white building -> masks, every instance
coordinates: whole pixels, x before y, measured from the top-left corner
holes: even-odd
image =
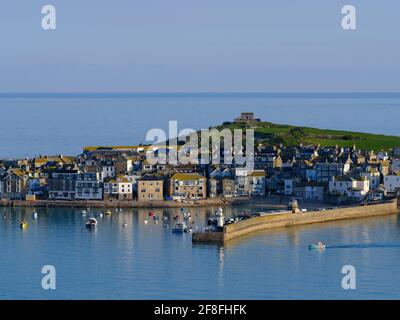
[[[118,177],[118,178],[114,180],[110,180],[104,183],[104,196],[106,200],[114,198],[120,200],[132,200],[133,196],[133,182],[130,181],[124,177]]]
[[[103,198],[102,178],[102,174],[98,172],[88,172],[84,173],[78,173],[75,183],[75,199],[82,200],[102,200]]]
[[[368,194],[369,190],[369,182],[366,178],[358,177],[357,178],[345,175],[346,176],[337,176],[333,177],[329,184],[329,194],[344,195],[351,197],[356,198],[360,200]]]
[[[106,162],[102,164],[101,168],[101,172],[104,179],[108,178],[112,178],[115,177],[116,171],[115,173],[115,168],[112,162]]]
[[[361,176],[369,181],[369,186],[370,190],[376,189],[380,184],[381,180],[381,175],[379,171],[376,168],[370,167],[369,168],[366,172],[363,172],[360,174]]]
[[[392,173],[394,174],[384,176],[384,187],[386,188],[387,192],[393,193],[397,191],[395,190],[398,188],[400,188],[400,173]]]

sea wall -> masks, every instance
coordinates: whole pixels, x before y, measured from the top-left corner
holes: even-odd
[[[148,201],[144,202],[138,201],[120,201],[116,200],[112,201],[87,201],[83,200],[65,201],[38,200],[34,201],[18,200],[0,200],[0,207],[58,207],[81,208],[157,208],[169,208],[192,207],[226,206],[232,205],[232,203],[219,198],[213,199],[197,200],[196,203],[168,201]]]
[[[370,217],[397,214],[398,210],[397,201],[361,206],[344,207],[336,209],[320,211],[312,211],[297,213],[293,213],[289,211],[281,213],[271,214],[255,217],[224,226],[223,232],[205,232],[193,233],[192,242],[205,242],[224,243],[228,241],[260,231],[264,230],[316,223]]]
[[[273,214],[251,218],[237,223],[225,226],[223,232],[223,242],[227,241],[256,232],[262,230],[308,224],[350,219],[369,217],[395,214],[398,213],[397,202],[396,201],[386,203],[362,206],[341,208],[337,209],[322,211],[311,211],[303,213],[293,213],[289,212],[285,213]]]

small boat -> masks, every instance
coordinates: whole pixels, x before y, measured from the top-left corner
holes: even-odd
[[[35,210],[32,216],[33,218],[37,218],[38,216],[38,214]]]
[[[86,223],[86,227],[89,228],[95,228],[97,225],[97,221],[94,217],[90,217],[87,221]]]
[[[104,213],[100,212],[99,217],[102,218],[103,218],[103,214]]]
[[[106,215],[112,215],[112,214],[111,210],[107,210],[106,213]]]
[[[21,220],[20,223],[20,228],[23,229],[27,228],[29,225],[27,221]]]
[[[193,228],[191,227],[186,227],[184,230],[185,233],[192,233],[193,232]]]
[[[123,223],[122,225],[123,227],[127,227],[129,225],[127,223]]]
[[[82,215],[86,215],[87,214],[87,210],[82,210],[81,213]]]
[[[309,250],[324,250],[326,249],[326,245],[321,242],[318,242],[318,244],[312,244],[308,246],[309,248]]]
[[[172,229],[172,232],[175,233],[183,233],[186,228],[187,228],[185,224],[183,223],[178,223],[180,222],[176,223]]]

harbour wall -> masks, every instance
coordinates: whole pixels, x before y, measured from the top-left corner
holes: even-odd
[[[351,219],[397,214],[398,210],[397,201],[390,202],[363,206],[341,208],[322,211],[313,211],[297,213],[287,212],[273,214],[269,214],[248,219],[235,223],[224,226],[223,232],[215,232],[193,233],[193,242],[213,242],[222,243],[263,230],[309,224]]]
[[[54,200],[56,201],[48,200],[37,200],[33,201],[21,200],[0,200],[0,207],[56,207],[79,208],[156,208],[170,208],[193,207],[225,206],[235,205],[235,203],[226,201],[220,198],[216,199],[195,200],[196,202],[155,201],[148,201],[144,202],[140,201],[120,201],[116,200],[112,201],[96,201],[74,200],[70,201]]]

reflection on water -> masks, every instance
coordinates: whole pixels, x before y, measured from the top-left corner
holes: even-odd
[[[128,209],[113,211],[111,216],[101,215],[100,209],[91,209],[87,215],[83,216],[80,209],[62,208],[36,208],[38,215],[35,219],[31,208],[0,208],[0,298],[45,299],[59,298],[114,299],[289,299],[305,298],[318,299],[338,298],[343,299],[400,298],[397,284],[400,280],[397,270],[400,266],[400,244],[399,220],[395,216],[336,222],[278,229],[262,232],[230,242],[224,246],[209,244],[192,244],[190,234],[173,234],[170,229],[176,222],[175,217],[180,209],[152,209],[152,216],[147,209]],[[51,293],[41,288],[41,267],[46,264],[55,265],[57,272],[57,289]],[[357,291],[346,291],[341,288],[341,267],[348,264],[354,265],[357,271]],[[195,227],[202,229],[208,218],[218,208],[192,208],[191,211]],[[328,245],[324,252],[308,251],[308,244],[322,241]],[[98,227],[93,230],[85,228],[85,220],[92,215],[98,219]],[[226,208],[227,217],[240,213],[243,208]],[[22,218],[29,222],[28,229],[19,229],[19,222]]]

